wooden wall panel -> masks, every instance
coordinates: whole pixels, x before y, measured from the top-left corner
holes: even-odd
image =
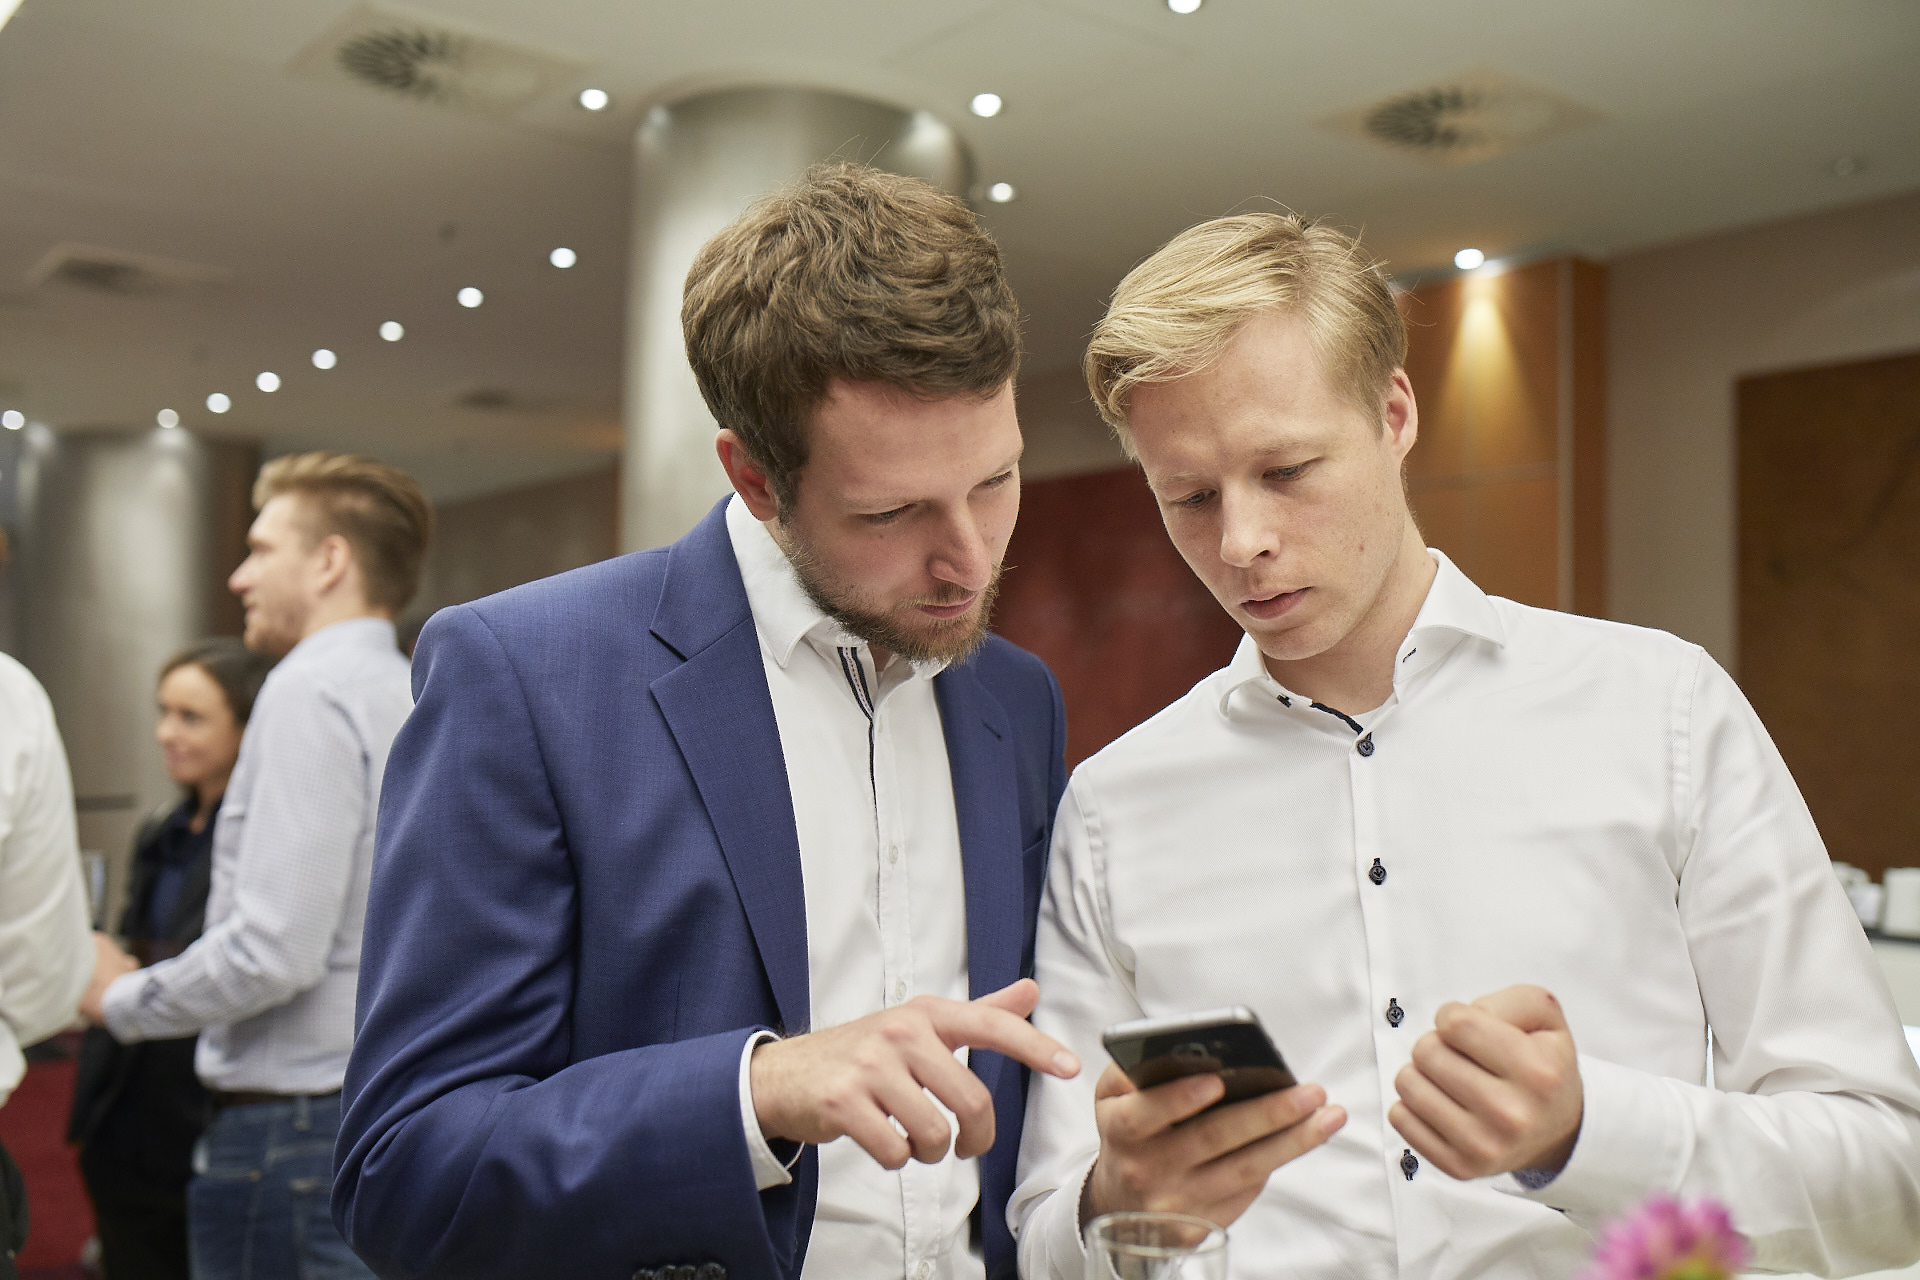
[[[1920,866],[1920,635],[1920,358],[1919,354],[1742,379],[1737,386],[1740,681],[1798,782],[1833,857],[1878,872],[1889,866]]]

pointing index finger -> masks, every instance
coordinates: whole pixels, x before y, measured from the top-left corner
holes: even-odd
[[[929,1012],[935,1031],[951,1050],[966,1046],[998,1052],[1040,1072],[1069,1079],[1080,1071],[1079,1059],[1066,1047],[1007,1010],[977,1001],[968,1003],[943,1003]]]

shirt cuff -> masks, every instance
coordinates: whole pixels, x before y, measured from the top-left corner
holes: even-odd
[[[1085,1245],[1079,1218],[1079,1207],[1085,1183],[1095,1161],[1090,1159],[1077,1175],[1065,1181],[1041,1202],[1027,1218],[1020,1232],[1021,1246],[1018,1251],[1023,1275],[1031,1275],[1037,1280],[1080,1280],[1085,1272]]]
[[[758,1190],[763,1191],[790,1183],[792,1178],[791,1170],[803,1149],[798,1143],[791,1158],[783,1162],[776,1156],[760,1127],[751,1092],[750,1064],[753,1053],[760,1044],[774,1041],[780,1038],[771,1032],[760,1030],[747,1039],[740,1058],[738,1084],[742,1123]]]
[[[102,1011],[105,1027],[116,1041],[124,1045],[143,1041],[148,1038],[137,1022],[140,1006],[151,976],[150,971],[144,968],[122,975],[109,984],[102,996]]]
[[[1665,1078],[1581,1054],[1579,1061],[1583,1092],[1583,1113],[1580,1131],[1570,1157],[1557,1176],[1536,1187],[1514,1176],[1501,1179],[1501,1189],[1562,1211],[1582,1222],[1613,1218],[1640,1203],[1650,1192],[1670,1190],[1677,1186],[1683,1173],[1689,1123],[1686,1106]]]

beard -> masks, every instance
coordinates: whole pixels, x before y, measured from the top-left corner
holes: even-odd
[[[803,589],[814,605],[857,638],[914,662],[964,663],[985,641],[1003,566],[997,563],[973,610],[954,619],[931,619],[918,612],[919,607],[957,604],[969,594],[955,585],[934,594],[885,606],[850,585],[837,581],[805,543],[789,534],[779,541]]]

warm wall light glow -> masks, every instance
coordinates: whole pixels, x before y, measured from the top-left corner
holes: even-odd
[[[396,321],[389,320],[381,324],[379,328],[379,334],[382,339],[389,342],[396,342],[401,340],[405,334],[404,326]]]
[[[596,88],[588,88],[581,91],[578,97],[579,105],[589,111],[597,112],[606,109],[610,104],[610,96],[606,91]]]
[[[577,255],[571,248],[563,247],[557,247],[550,252],[549,260],[554,267],[561,269],[571,268],[577,261]]]
[[[1465,271],[1473,270],[1481,266],[1485,261],[1485,254],[1478,249],[1469,247],[1459,250],[1454,256],[1454,265],[1459,269]]]
[[[0,425],[11,431],[21,430],[26,424],[26,420],[23,414],[17,410],[7,410],[0,414]]]
[[[173,429],[179,426],[180,419],[178,413],[170,408],[164,408],[156,414],[156,421],[159,427],[166,429]]]
[[[987,192],[989,199],[997,203],[1006,203],[1015,199],[1017,195],[1015,188],[1010,184],[1002,182],[991,184]]]
[[[281,380],[278,374],[271,371],[263,371],[256,376],[255,383],[260,392],[269,393],[277,392],[281,385]]]
[[[475,287],[468,286],[460,289],[456,295],[458,303],[463,307],[471,309],[481,306],[484,300],[484,295],[481,290]]]
[[[1184,15],[1196,12],[1201,6],[1202,0],[1167,0],[1167,7],[1174,13]]]
[[[22,0],[0,0],[0,28],[4,28],[19,6]]]
[[[206,407],[215,414],[223,414],[229,411],[232,403],[230,397],[223,393],[216,392],[209,395],[206,400]]]
[[[997,115],[1002,110],[1003,102],[999,95],[991,93],[980,93],[971,98],[970,109],[974,115],[984,118],[989,118]]]
[[[334,368],[337,363],[337,356],[332,350],[323,348],[313,351],[311,358],[312,363],[317,369],[326,370]]]

